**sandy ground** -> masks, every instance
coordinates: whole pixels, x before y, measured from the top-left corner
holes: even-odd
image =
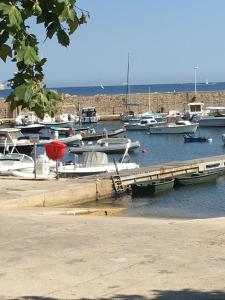
[[[34,210],[12,211],[0,212],[0,299],[48,300],[63,299],[154,299],[162,300],[175,299],[225,299],[225,218],[196,220],[151,219],[143,218],[131,218],[116,216],[75,215],[64,209],[38,209]]]

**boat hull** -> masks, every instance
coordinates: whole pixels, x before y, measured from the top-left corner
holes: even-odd
[[[143,182],[132,185],[132,190],[133,194],[138,195],[154,194],[163,192],[168,191],[173,189],[174,185],[174,179],[172,178],[168,178],[170,179],[166,179],[151,181]]]
[[[211,181],[215,181],[216,180],[218,176],[218,172],[210,172],[206,173],[198,173],[188,174],[184,176],[180,176],[176,178],[175,179],[175,184],[178,185],[186,186],[188,185],[192,185],[206,183]]]
[[[59,168],[58,172],[60,177],[67,177],[82,176],[93,175],[103,173],[109,173],[116,172],[116,166],[118,171],[133,169],[139,168],[139,165],[138,165],[134,163],[119,163],[118,162],[115,167],[115,164],[110,163],[107,165],[89,167],[80,165],[81,166],[77,165],[77,166],[73,164],[71,165],[67,165],[60,167]]]
[[[225,127],[225,117],[217,117],[210,116],[206,117],[203,117],[198,120],[199,126],[204,127]]]
[[[150,127],[149,130],[151,134],[180,134],[191,133],[195,133],[198,127],[198,124],[193,124],[189,125],[185,125],[169,126],[160,126]]]
[[[125,128],[122,128],[114,131],[110,131],[106,133],[108,134],[100,133],[92,133],[94,134],[88,133],[84,133],[82,136],[82,140],[97,140],[105,136],[106,134],[108,137],[112,137],[120,134],[125,132],[126,131]]]
[[[17,125],[16,128],[20,129],[22,133],[39,133],[39,131],[45,128],[45,125],[39,124],[33,124],[29,125],[21,126],[23,125]]]
[[[81,154],[85,152],[92,152],[90,151],[99,152],[103,152],[108,154],[113,153],[124,153],[127,147],[127,146],[125,143],[124,145],[108,146],[93,145],[89,146],[77,147],[70,147],[69,151],[72,153]],[[129,147],[128,152],[132,152],[133,151],[140,146],[139,142],[132,142]]]

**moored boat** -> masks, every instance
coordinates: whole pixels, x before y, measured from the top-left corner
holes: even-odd
[[[174,183],[174,178],[166,178],[164,179],[152,180],[140,182],[132,185],[132,193],[136,195],[142,195],[158,193],[168,191],[173,189]]]
[[[98,152],[88,152],[83,154],[81,163],[77,163],[77,162],[59,166],[58,171],[60,177],[66,177],[81,176],[98,174],[103,173],[109,173],[124,170],[134,169],[139,168],[139,167],[140,166],[135,163],[130,162],[126,162],[126,157],[124,153],[124,155],[121,162],[117,163],[110,162],[108,161],[108,157],[106,153]]]
[[[185,134],[184,137],[184,141],[185,143],[194,142],[212,142],[212,138],[204,136],[197,136],[190,134]]]
[[[206,183],[211,181],[215,181],[217,178],[219,173],[214,171],[211,172],[203,172],[193,173],[189,174],[181,175],[175,178],[175,184],[178,185],[186,186],[189,185],[193,185],[197,184]]]
[[[104,139],[99,139],[96,144],[92,144],[92,142],[85,144],[82,142],[80,142],[76,145],[72,145],[74,146],[70,147],[69,151],[73,153],[80,154],[86,152],[95,151],[95,152],[116,153],[123,153],[128,148],[128,152],[135,151],[133,150],[137,148],[141,146],[140,145],[139,141],[131,141],[130,139],[126,138],[102,138]]]
[[[180,134],[191,133],[195,133],[198,127],[198,123],[195,123],[195,124],[188,121],[183,120],[175,123],[170,123],[163,125],[151,127],[149,128],[149,132],[152,134]]]

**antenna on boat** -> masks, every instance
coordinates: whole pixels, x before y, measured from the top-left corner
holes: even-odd
[[[194,81],[195,87],[195,91],[194,94],[196,98],[197,89],[196,88],[197,84],[196,80],[197,76],[197,72],[198,66],[194,66],[194,74],[195,78],[194,76],[195,83]]]
[[[129,59],[130,55],[128,52],[128,58],[127,73],[127,84],[126,97],[126,101],[125,106],[127,111],[128,105],[129,96],[130,92],[129,81]]]

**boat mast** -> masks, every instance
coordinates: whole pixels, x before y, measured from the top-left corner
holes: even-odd
[[[148,112],[152,111],[151,110],[151,98],[150,97],[151,93],[151,89],[149,85],[149,93],[148,106]]]
[[[127,85],[126,96],[126,100],[125,105],[127,111],[129,99],[130,90],[129,83],[129,52],[128,54],[128,58],[127,73]]]
[[[195,80],[195,88],[194,95],[196,99],[197,90],[196,88],[197,84],[196,79],[197,78],[196,74],[198,67],[199,66],[194,66],[194,70]]]

